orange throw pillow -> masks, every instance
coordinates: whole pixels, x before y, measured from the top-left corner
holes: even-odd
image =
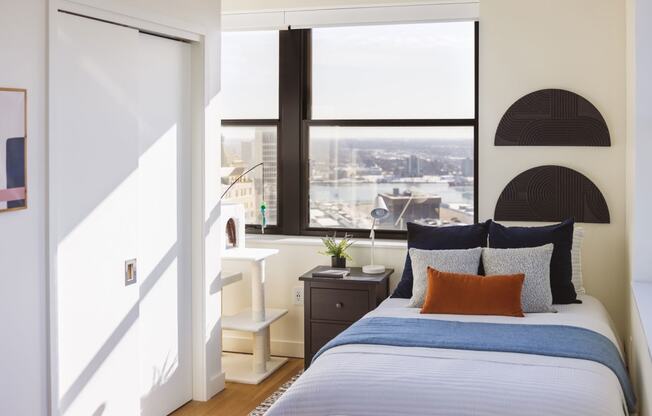
[[[444,272],[428,267],[428,287],[421,313],[426,314],[494,315],[524,317],[521,304],[521,293],[525,276],[521,274],[494,276],[479,276]]]

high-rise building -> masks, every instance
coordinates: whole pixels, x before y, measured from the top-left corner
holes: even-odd
[[[474,175],[474,164],[473,159],[469,158],[466,158],[462,160],[462,175],[466,177],[473,177]]]
[[[258,208],[255,202],[255,185],[253,180],[244,176],[240,181],[233,186],[225,196],[224,200],[228,202],[242,204],[245,211],[245,221],[250,224],[255,224],[259,222]],[[226,177],[222,178],[222,184],[225,188],[232,184],[246,169],[243,167],[236,167]]]
[[[329,141],[329,159],[330,168],[329,173],[330,171],[329,180],[335,180],[339,179],[338,175],[339,159],[339,140],[335,139]]]
[[[254,144],[252,140],[237,139],[228,141],[223,134],[221,142],[221,160],[223,169],[222,185],[224,189],[234,183],[242,173],[251,166],[253,147]],[[260,222],[259,207],[257,201],[257,186],[253,177],[256,172],[252,172],[239,180],[224,197],[224,200],[233,203],[238,203],[244,206],[246,222],[250,224],[256,224]]]
[[[242,160],[247,161],[252,161],[254,158],[254,142],[252,141],[242,141],[241,144],[241,156]]]
[[[255,156],[254,163],[264,162],[263,168],[264,184],[262,183],[263,177],[259,176],[256,177],[260,184],[255,187],[262,192],[264,186],[264,199],[267,205],[267,218],[268,222],[273,223],[277,222],[278,209],[277,192],[278,164],[277,159],[277,141],[276,134],[272,132],[259,130],[256,133],[255,141],[253,147]],[[260,200],[262,201],[263,196],[261,193]]]
[[[418,177],[422,176],[421,164],[421,160],[415,155],[410,155],[410,156],[407,161],[408,162],[408,166],[407,173],[409,177]]]

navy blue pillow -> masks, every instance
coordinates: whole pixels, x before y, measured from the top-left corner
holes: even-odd
[[[550,269],[550,281],[554,304],[561,304],[579,303],[572,281],[572,262],[571,253],[573,240],[574,220],[570,219],[559,224],[537,227],[506,227],[492,221],[489,227],[489,246],[493,248],[511,248],[536,247],[551,243],[554,245]]]
[[[440,226],[442,227],[429,226],[408,222],[407,225],[407,234],[408,248],[414,248],[428,250],[467,249],[482,247],[486,247],[488,231],[490,221],[486,222],[472,225]],[[391,297],[394,298],[411,298],[412,294],[413,276],[411,260],[408,252],[406,256],[405,264],[402,277]]]

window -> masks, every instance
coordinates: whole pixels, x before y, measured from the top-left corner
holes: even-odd
[[[312,118],[317,119],[474,119],[474,23],[458,23],[444,23],[389,25],[312,29]]]
[[[228,33],[224,38],[223,65],[227,67],[223,81],[223,98],[233,103],[223,124],[223,166],[231,168],[224,183],[230,183],[244,168],[264,159],[265,169],[238,185],[244,194],[233,194],[230,199],[246,198],[248,187],[258,200],[264,195],[269,207],[273,198],[274,233],[323,235],[327,232],[342,231],[365,237],[372,222],[369,212],[376,196],[381,194],[391,213],[378,224],[378,237],[404,237],[407,221],[431,224],[474,223],[477,218],[477,22],[451,22],[326,28],[269,32]],[[247,219],[255,225],[257,201]],[[273,65],[277,70],[274,81],[269,69]],[[275,34],[276,44],[270,44],[271,34]],[[238,48],[239,36],[247,38]]]
[[[279,38],[278,31],[264,31],[260,32],[224,32],[222,36],[221,77],[221,113],[223,119],[278,119],[279,75]]]
[[[277,125],[269,125],[249,126],[243,125],[227,125],[222,127],[222,175],[226,185],[231,184],[248,169],[263,161],[263,166],[244,176],[229,192],[224,198],[230,202],[244,204],[246,220],[248,224],[260,224],[260,204],[265,201],[267,208],[267,219],[270,225],[275,225],[277,221]]]
[[[220,110],[222,117],[221,141],[222,145],[222,182],[224,186],[230,185],[248,169],[262,162],[263,166],[252,171],[244,176],[225,196],[225,201],[244,204],[247,224],[261,224],[260,204],[264,201],[267,206],[267,223],[272,226],[277,225],[277,142],[279,118],[279,31],[263,31],[261,32],[224,32],[222,38],[222,90],[220,94]]]

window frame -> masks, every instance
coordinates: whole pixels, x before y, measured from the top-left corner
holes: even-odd
[[[473,127],[474,187],[474,223],[478,223],[479,155],[478,91],[479,87],[479,23],[474,21],[474,118],[460,119],[312,119],[311,110],[312,101],[311,92],[311,29],[292,29],[279,31],[279,119],[232,119],[222,120],[222,126],[233,126],[277,125],[277,164],[278,168],[277,189],[277,225],[267,226],[264,233],[272,234],[318,236],[335,233],[342,235],[346,233],[355,238],[368,238],[370,229],[358,229],[315,227],[310,227],[309,192],[310,188],[309,173],[309,129],[313,126],[379,127]],[[407,234],[406,230],[393,230],[377,229],[375,233],[377,238],[392,239],[405,239]],[[246,232],[250,234],[262,234],[260,225],[247,224]]]

